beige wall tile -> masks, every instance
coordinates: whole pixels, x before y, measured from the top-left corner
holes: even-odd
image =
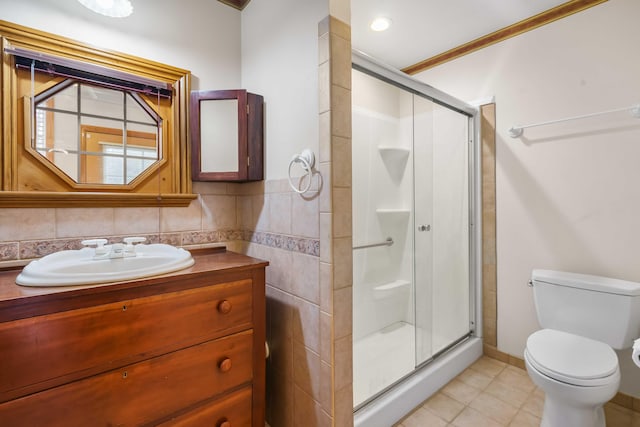
[[[320,306],[321,310],[329,314],[333,313],[333,268],[332,264],[321,262],[320,265],[320,279],[319,283],[320,291]]]
[[[160,212],[159,208],[114,208],[114,233],[118,235],[128,234],[135,235],[133,234],[156,233],[159,231],[160,224],[159,220]]]
[[[332,156],[331,149],[332,151],[331,140],[331,111],[326,111],[319,115],[319,151],[318,162],[329,162],[332,160]]]
[[[293,317],[294,301],[295,297],[272,286],[266,285],[266,291],[269,326],[272,328],[272,332],[274,336],[285,338],[292,338],[293,334]]]
[[[51,209],[9,208],[0,209],[0,241],[15,241],[24,240],[47,239],[56,237],[56,209],[50,208]],[[64,216],[63,211],[59,209],[61,216]]]
[[[294,426],[315,427],[331,427],[332,423],[331,417],[322,410],[320,403],[316,401],[299,387],[294,385]]]
[[[276,179],[265,181],[264,192],[268,194],[275,193],[287,193],[291,192],[290,184],[287,178],[281,179]]]
[[[320,191],[319,202],[319,209],[321,213],[328,213],[332,212],[332,182],[331,171],[332,163],[319,163],[319,171],[322,177],[322,187]]]
[[[335,34],[331,34],[330,38],[331,60],[331,83],[340,86],[344,88],[351,89],[351,45],[350,41]]]
[[[334,394],[335,422],[336,427],[353,427],[353,388],[351,383],[349,385],[341,389],[336,389]]]
[[[56,209],[55,215],[56,237],[60,238],[69,237],[78,237],[109,236],[114,234],[114,208],[66,208],[64,209]]]
[[[292,228],[291,233],[295,236],[301,236],[315,238],[319,238],[319,197],[317,192],[307,192],[304,196],[296,194],[292,194]]]
[[[320,212],[320,262],[331,263],[333,259],[332,256],[332,214]]]
[[[347,138],[351,138],[351,91],[340,86],[335,85],[331,85],[331,101],[332,123],[332,135]]]
[[[352,277],[352,239],[348,237],[346,238],[334,239],[333,244],[334,258],[335,262],[334,267],[334,289],[339,289],[345,287],[351,286],[353,278]]]
[[[339,288],[341,289],[334,290],[334,339],[338,339],[352,334],[353,327],[352,314],[353,297],[352,296],[352,287]]]
[[[297,427],[294,421],[294,401],[295,401],[293,380],[287,380],[281,377],[278,372],[267,370],[267,403],[268,421],[271,426],[293,427]]]
[[[333,187],[333,234],[334,238],[350,237],[352,230],[352,207],[351,188],[339,188]]]
[[[291,271],[293,253],[291,252],[275,248],[265,247],[263,257],[271,263],[266,270],[266,282],[270,285],[291,294],[293,291],[293,287]]]
[[[329,35],[327,31],[318,37],[318,66],[324,63],[330,59]]]
[[[334,341],[335,351],[334,379],[335,389],[341,389],[347,387],[352,383],[353,371],[352,355],[353,353],[352,349],[353,345],[352,334],[338,339]]]
[[[331,142],[333,155],[331,160],[332,162],[332,178],[334,187],[352,187],[352,148],[351,139],[337,136],[333,136]]]
[[[319,270],[320,264],[318,258],[313,256],[292,252],[291,257],[292,263],[289,267],[290,280],[292,284],[292,293],[317,305],[320,305],[319,276]]]
[[[267,195],[269,202],[270,227],[269,231],[276,233],[291,234],[292,214],[291,210],[292,206],[292,195],[289,193],[274,193]]]
[[[236,196],[216,195],[206,195],[202,197],[202,226],[203,230],[210,230],[233,229],[237,228],[237,217]]]
[[[323,63],[318,67],[318,104],[319,114],[330,110],[331,105],[331,100],[332,94],[331,94],[330,71],[330,60]]]
[[[327,16],[320,21],[319,20],[318,27],[318,34],[319,38],[325,34],[329,33],[330,23],[330,16]]]
[[[294,340],[319,354],[320,350],[320,311],[318,306],[299,298],[294,298],[294,303],[292,315],[292,330]]]
[[[253,213],[252,200],[252,196],[237,196],[237,216],[238,226],[244,229],[255,230],[255,224],[253,221],[254,218]]]
[[[228,189],[229,185],[240,185],[238,184],[231,184],[220,182],[193,182],[192,187],[193,193],[203,195],[224,195],[229,194]]]
[[[346,23],[330,15],[330,19],[329,23],[330,27],[330,31],[332,35],[336,35],[347,40],[351,41],[351,30],[350,26]]]
[[[332,368],[330,364],[326,362],[321,360],[320,372],[320,397],[319,401],[323,409],[327,414],[332,415],[333,410],[332,399],[333,382],[332,379]]]
[[[202,230],[201,203],[200,198],[191,202],[189,206],[185,208],[179,207],[175,207],[161,208],[160,216],[161,232],[190,231]]]
[[[255,227],[254,230],[265,231],[270,231],[270,212],[269,205],[270,199],[265,195],[254,195],[251,199],[251,204],[253,212],[253,218],[252,223]]]
[[[315,352],[311,351],[302,344],[294,342],[294,385],[299,387],[316,401],[320,402],[321,378],[321,363],[319,355]]]
[[[333,363],[332,352],[333,344],[332,327],[332,323],[333,319],[331,315],[325,312],[321,311],[320,316],[320,352],[321,360],[331,364]]]

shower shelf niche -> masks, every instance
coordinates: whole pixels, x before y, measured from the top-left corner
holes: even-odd
[[[378,146],[378,150],[387,169],[391,175],[400,178],[405,169],[410,152],[410,148],[387,146]]]
[[[379,217],[384,218],[400,218],[404,219],[409,217],[410,211],[409,209],[392,209],[380,208],[376,209],[376,213]]]
[[[397,279],[397,280],[387,283],[382,284],[374,287],[373,292],[374,299],[380,300],[381,299],[386,299],[394,296],[398,294],[403,291],[408,290],[411,283],[410,281],[402,279]]]

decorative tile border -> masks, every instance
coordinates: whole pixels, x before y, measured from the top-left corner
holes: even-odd
[[[258,231],[234,229],[236,230],[195,231],[155,234],[141,234],[140,236],[147,238],[147,243],[164,243],[176,246],[187,246],[238,241],[247,241],[294,252],[298,252],[313,256],[319,257],[320,247],[319,240]],[[76,250],[84,247],[80,242],[86,238],[106,238],[110,244],[121,242],[125,236],[96,236],[81,238],[45,240],[35,240],[0,243],[0,262],[9,261],[28,260],[45,256],[52,253],[64,250]]]
[[[261,244],[267,246],[294,252],[298,252],[318,257],[320,253],[320,243],[318,239],[289,236],[265,232],[246,230],[244,233],[244,240],[249,242]]]

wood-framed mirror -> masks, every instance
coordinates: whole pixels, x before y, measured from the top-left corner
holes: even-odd
[[[0,162],[0,207],[186,206],[197,196],[191,193],[190,169],[188,145],[188,107],[191,75],[189,71],[118,52],[104,50],[73,40],[0,20],[0,34],[2,62],[0,69],[0,87],[2,91],[0,118],[2,124]]]
[[[243,90],[213,90],[209,91],[192,91],[190,100],[191,120],[190,124],[192,149],[191,166],[193,181],[217,181],[242,182],[262,180],[264,172],[263,160],[264,156],[263,129],[263,97]]]

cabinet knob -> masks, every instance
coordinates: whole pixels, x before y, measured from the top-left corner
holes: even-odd
[[[217,309],[221,314],[227,314],[231,311],[232,307],[232,304],[227,300],[223,300],[218,304]]]
[[[225,373],[231,370],[232,366],[232,362],[230,358],[225,358],[220,362],[218,366],[220,371]]]
[[[231,423],[228,419],[224,418],[223,418],[216,423],[216,427],[231,427]]]

